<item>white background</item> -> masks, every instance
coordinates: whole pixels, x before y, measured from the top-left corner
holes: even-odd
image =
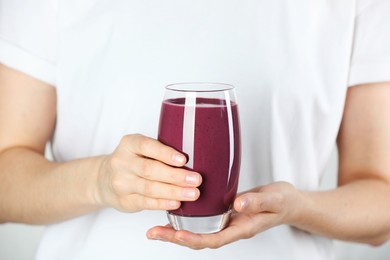
[[[0,260],[28,260],[33,259],[34,253],[44,229],[44,226],[30,226],[18,224],[2,224],[0,227]],[[386,260],[390,259],[390,242],[380,247],[373,247],[365,245],[335,241],[337,260]],[[335,185],[336,181],[337,154],[335,152],[332,156],[325,179],[323,181],[323,188],[326,189]]]

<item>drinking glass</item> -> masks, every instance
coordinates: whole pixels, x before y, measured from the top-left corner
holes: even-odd
[[[200,187],[200,196],[198,200],[191,202],[182,202],[179,209],[167,212],[168,220],[175,230],[186,230],[196,233],[212,233],[220,231],[228,224],[232,209],[232,205],[237,192],[239,177],[241,153],[240,128],[238,110],[234,87],[231,85],[219,83],[179,83],[166,86],[165,93],[161,108],[158,137],[159,141],[174,148],[187,156],[187,162],[184,168],[201,173],[203,181]]]

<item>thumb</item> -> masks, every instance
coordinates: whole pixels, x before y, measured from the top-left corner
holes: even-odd
[[[236,198],[234,204],[234,208],[237,212],[249,214],[253,214],[265,212],[278,213],[282,211],[284,200],[283,195],[279,193],[271,192],[257,192],[253,193],[247,193],[243,194]]]

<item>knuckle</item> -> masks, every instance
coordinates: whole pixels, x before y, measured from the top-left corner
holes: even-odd
[[[128,136],[135,138],[140,138],[144,136],[138,133],[136,133]]]
[[[153,194],[153,190],[154,190],[153,186],[149,181],[148,183],[147,181],[143,183],[142,188],[142,194],[147,195],[151,196],[149,195]]]
[[[257,203],[256,203],[258,211],[261,212],[265,211],[267,210],[266,206],[267,206],[265,201],[263,200],[257,200]]]
[[[150,162],[146,160],[142,160],[142,162],[140,162],[140,170],[139,174],[144,178],[146,179],[150,179],[152,175],[152,168],[153,168]]]
[[[113,189],[116,193],[120,193],[117,191],[121,190],[122,184],[121,178],[116,174],[112,176],[111,180],[111,184],[113,188]]]
[[[284,208],[286,201],[286,199],[284,195],[279,193],[275,193],[274,195],[275,207],[275,211],[278,212],[282,211],[283,207]]]
[[[275,199],[278,204],[283,205],[285,202],[285,196],[282,195],[284,194],[276,193],[275,195]]]
[[[176,174],[174,170],[167,170],[169,171],[164,171],[165,177],[167,180],[168,181],[172,183],[178,184],[183,182],[184,180],[183,181],[184,175],[185,174],[181,175]]]
[[[118,196],[122,196],[131,194],[131,186],[128,184],[132,182],[130,182],[120,174],[114,174],[111,178],[111,186],[114,193],[115,194]]]
[[[125,197],[120,197],[118,200],[118,210],[122,211],[123,212],[135,212],[140,211],[140,209],[136,202],[136,198],[135,200],[134,196],[127,196]]]
[[[151,209],[151,208],[149,200],[142,196],[139,196],[139,199],[137,201],[137,208],[142,209]]]
[[[145,154],[152,149],[152,144],[153,146],[152,140],[148,138],[141,138],[143,139],[139,140],[138,145],[139,150],[141,154]]]
[[[138,133],[134,133],[136,134],[127,135],[124,137],[128,138],[129,141],[138,141],[142,139],[143,135],[142,135]]]
[[[157,203],[156,208],[159,210],[168,210],[167,205],[167,200],[162,199],[158,199],[156,205]]]
[[[127,144],[132,141],[133,137],[132,135],[126,135],[122,137],[119,143],[119,146],[122,146]]]
[[[129,135],[126,135],[121,138],[120,142],[120,146],[127,146],[132,147],[133,145],[138,143],[142,141],[143,137],[141,134],[133,134]]]
[[[171,148],[170,147],[162,146],[158,146],[156,150],[156,154],[160,156],[166,154],[170,154],[171,150]]]
[[[111,169],[115,170],[120,168],[122,164],[122,160],[120,156],[117,154],[113,154],[110,159],[109,161],[109,165]]]
[[[160,209],[162,208],[160,204],[163,204],[155,199],[142,197],[144,198],[142,200],[141,203],[141,205],[143,209],[150,210]]]

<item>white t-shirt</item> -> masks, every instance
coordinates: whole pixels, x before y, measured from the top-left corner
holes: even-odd
[[[111,153],[124,134],[139,133],[156,137],[159,111],[165,85],[176,82],[225,82],[236,86],[242,130],[242,162],[240,184],[240,191],[279,180],[287,181],[304,190],[317,190],[334,144],[341,120],[347,88],[356,84],[390,80],[390,0],[299,0],[295,1],[275,0],[270,1],[254,0],[136,0],[120,1],[98,0],[0,0],[0,62],[54,85],[58,95],[58,118],[52,145],[55,159],[61,161]],[[208,259],[332,259],[332,241],[284,225],[270,229],[248,240],[242,240],[219,249],[195,251],[172,244],[146,240],[145,233],[150,227],[167,223],[165,212],[149,211],[127,214],[107,209],[48,227],[37,252],[37,260],[67,259]]]

